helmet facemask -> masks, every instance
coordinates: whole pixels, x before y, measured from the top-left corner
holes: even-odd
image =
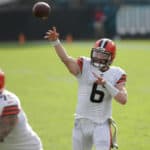
[[[103,48],[98,47],[96,48],[92,48],[91,55],[91,64],[95,67],[99,68],[99,70],[103,72],[108,70],[110,65],[111,65],[112,61],[111,57],[111,53],[107,51]]]

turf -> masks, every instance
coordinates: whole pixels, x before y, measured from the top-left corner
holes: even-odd
[[[23,107],[34,130],[38,133],[42,140],[44,146],[44,150],[70,150],[72,146],[72,132],[74,116],[73,115],[76,107],[77,91],[77,84],[76,80],[67,70],[55,54],[53,49],[48,42],[28,42],[24,45],[20,45],[17,43],[0,43],[0,67],[6,72],[6,87],[11,91],[15,92],[20,98]],[[150,81],[149,77],[150,71],[149,67],[150,63],[150,45],[149,41],[141,40],[125,40],[116,42],[118,48],[116,58],[114,65],[120,66],[127,72],[128,78],[127,84],[128,96],[128,105],[122,106],[114,101],[113,104],[113,116],[117,123],[119,128],[118,139],[118,143],[120,147],[120,150],[139,150],[150,149],[149,139],[150,137],[150,130],[149,126],[150,122],[150,95],[149,97],[150,90],[149,85]],[[69,54],[75,57],[82,56],[89,56],[90,50],[93,45],[92,41],[83,42],[63,43]]]

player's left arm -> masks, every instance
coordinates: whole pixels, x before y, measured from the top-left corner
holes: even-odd
[[[125,86],[125,82],[120,82],[122,83],[116,84],[117,85],[114,87],[118,89],[118,93],[114,96],[114,99],[118,102],[122,104],[126,104],[127,100],[127,91]]]
[[[125,86],[126,82],[126,78],[127,78],[126,74],[122,74],[118,81],[117,81],[115,86],[114,86],[110,83],[106,81],[105,84],[105,86],[115,100],[121,104],[124,104],[122,105],[126,104],[127,100],[127,91]]]
[[[103,77],[99,76],[94,73],[93,74],[96,79],[97,79],[96,82],[96,83],[105,87],[113,98],[118,102],[121,104],[126,104],[127,100],[127,91],[125,86],[126,80],[126,76],[124,73],[119,80],[117,82],[115,86],[110,83],[110,82],[105,80]]]

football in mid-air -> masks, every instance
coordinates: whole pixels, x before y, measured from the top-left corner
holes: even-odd
[[[51,11],[51,8],[49,4],[45,2],[41,1],[40,2],[36,2],[33,6],[32,8],[32,12],[35,17],[43,19],[47,19],[48,18]]]

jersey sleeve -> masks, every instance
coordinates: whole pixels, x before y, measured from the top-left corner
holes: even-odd
[[[126,74],[122,74],[120,78],[117,82],[117,84],[121,83],[122,82],[126,82],[127,80],[127,75]]]
[[[11,95],[7,94],[2,94],[4,95],[0,95],[0,117],[2,117],[10,115],[15,115],[19,114],[20,110],[20,108],[17,98]]]
[[[10,115],[17,115],[20,111],[19,107],[17,106],[19,105],[9,105],[11,106],[6,106],[4,107],[2,112],[1,115],[2,117]]]
[[[119,68],[118,69],[118,73],[119,71],[118,76],[116,83],[117,84],[124,82],[128,81],[127,80],[127,75],[125,71],[123,69]]]

